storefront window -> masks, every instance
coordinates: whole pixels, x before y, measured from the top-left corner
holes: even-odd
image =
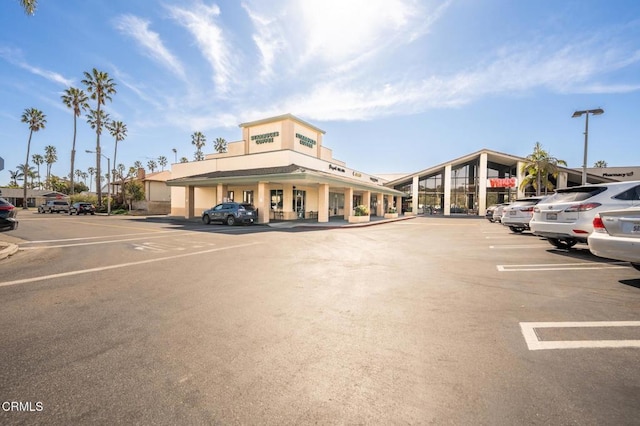
[[[253,191],[243,191],[243,203],[253,204]]]
[[[283,190],[281,189],[273,189],[275,190],[271,190],[271,209],[274,210],[282,210],[283,208]]]

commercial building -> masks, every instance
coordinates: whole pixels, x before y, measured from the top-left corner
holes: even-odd
[[[392,208],[400,205],[403,195],[401,191],[385,186],[383,179],[348,167],[344,162],[333,158],[331,150],[323,146],[324,131],[290,114],[240,124],[242,139],[228,144],[227,152],[207,155],[203,161],[173,164],[167,185],[171,188],[171,215],[189,218],[199,217],[203,211],[219,203],[232,200],[254,204],[258,211],[258,223],[267,223],[271,220],[286,220],[315,219],[319,222],[328,222],[331,216],[342,216],[348,220],[355,220],[355,206],[362,205],[369,207],[371,215],[382,216]]]
[[[504,202],[534,194],[533,187],[519,188],[525,177],[523,167],[528,161],[524,158],[485,149],[470,154],[388,182],[386,185],[404,193],[402,208],[404,213],[422,214],[438,213],[446,215],[461,213],[483,215],[488,205]],[[555,188],[562,188],[580,185],[582,181],[582,170],[558,167],[557,178],[549,177]],[[588,183],[596,183],[617,181],[618,175],[608,175],[605,169],[590,169],[587,179]],[[630,171],[633,176],[634,168],[625,168],[627,175]],[[600,171],[595,175],[594,170]]]

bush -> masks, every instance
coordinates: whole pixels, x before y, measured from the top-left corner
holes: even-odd
[[[397,213],[397,209],[394,207],[390,207],[389,206],[387,214],[388,213],[393,214],[393,213]]]
[[[355,207],[355,216],[365,216],[369,215],[369,210],[366,206],[362,205],[359,205]]]

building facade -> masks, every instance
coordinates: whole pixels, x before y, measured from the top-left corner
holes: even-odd
[[[390,209],[400,205],[403,193],[385,185],[383,179],[350,168],[343,162],[333,158],[332,151],[323,146],[324,131],[290,114],[240,124],[242,140],[228,143],[227,152],[207,155],[203,161],[173,164],[167,185],[171,188],[171,215],[192,218],[201,216],[202,212],[221,202],[232,201],[251,203],[258,209],[258,223],[267,223],[272,220],[316,219],[320,222],[328,222],[331,216],[341,216],[347,219],[355,216],[355,206],[362,205],[369,207],[371,215],[383,216]]]

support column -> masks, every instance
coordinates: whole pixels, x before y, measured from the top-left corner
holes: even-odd
[[[216,204],[219,204],[223,202],[223,197],[226,195],[223,195],[224,187],[224,185],[220,184],[217,185],[216,194]]]
[[[270,196],[268,183],[264,182],[259,182],[257,186],[257,201],[256,206],[258,210],[258,223],[269,223],[269,214],[270,202],[269,198]]]
[[[517,191],[517,198],[523,198],[525,195],[524,188],[521,189],[521,185],[525,178],[525,174],[522,169],[524,163],[520,161],[518,161],[516,165],[516,169]]]
[[[371,192],[369,191],[364,191],[363,194],[363,200],[362,204],[368,208],[370,208],[371,200]]]
[[[385,212],[384,207],[384,195],[383,193],[379,193],[376,195],[377,201],[376,215],[380,217],[384,216]]]
[[[558,173],[556,189],[563,189],[568,187],[568,173],[566,172],[560,172]]]
[[[478,195],[479,198],[478,203],[478,215],[484,215],[486,211],[487,205],[487,191],[488,169],[488,157],[487,153],[482,153],[479,160],[478,183],[479,188]]]
[[[344,192],[344,219],[348,221],[348,217],[354,214],[353,195],[354,195],[353,190],[353,188],[347,188]]]
[[[191,219],[195,217],[194,211],[195,197],[195,186],[187,186],[185,189],[185,219]]]
[[[444,204],[443,208],[444,208],[443,214],[446,216],[450,216],[451,212],[451,181],[452,167],[450,163],[449,165],[445,166],[444,175],[443,180],[444,178]]]
[[[417,215],[418,211],[419,199],[419,176],[414,176],[412,182],[412,210],[411,215]]]
[[[329,222],[329,184],[319,184],[318,191],[318,223],[324,223]]]

